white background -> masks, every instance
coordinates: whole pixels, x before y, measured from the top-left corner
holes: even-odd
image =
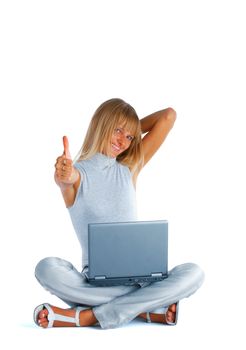
[[[245,308],[244,296],[245,264],[243,239],[245,234],[245,148],[245,90],[246,72],[245,35],[246,31],[244,1],[188,1],[100,0],[81,1],[29,0],[17,1],[5,0],[0,4],[1,66],[0,90],[1,102],[1,290],[1,332],[6,341],[5,348],[10,349],[15,341],[23,348],[52,348],[63,349],[89,346],[113,349],[120,346],[138,346],[145,349],[156,346],[178,349],[207,349],[212,347],[229,345],[240,349],[244,348]],[[62,302],[41,288],[33,274],[36,263],[45,256],[59,256],[71,261],[79,270],[81,261],[80,248],[60,193],[53,180],[55,159],[62,153],[62,135],[68,135],[71,152],[74,157],[80,148],[91,117],[100,103],[111,97],[121,97],[134,106],[140,117],[169,106],[177,110],[177,121],[167,140],[139,177],[137,188],[140,219],[168,219],[170,236],[169,259],[170,268],[179,263],[194,261],[205,270],[206,278],[204,285],[196,294],[180,304],[179,324],[175,327],[145,324],[135,321],[122,328],[104,331],[95,329],[61,329],[41,330],[32,323],[32,309],[43,301],[66,307]]]

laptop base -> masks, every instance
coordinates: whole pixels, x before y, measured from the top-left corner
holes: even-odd
[[[117,278],[89,278],[86,273],[85,273],[87,280],[87,282],[93,285],[98,286],[106,286],[125,285],[132,285],[144,282],[155,282],[160,281],[168,277],[167,275],[157,276],[136,277],[134,277],[128,278],[130,277],[123,278],[125,277]]]

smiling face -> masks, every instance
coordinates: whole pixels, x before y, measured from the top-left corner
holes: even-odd
[[[116,128],[115,128],[112,135],[111,140],[111,145],[110,149],[111,153],[111,157],[116,157],[120,154],[122,153],[129,148],[134,137],[129,131],[120,126]]]
[[[86,134],[85,140],[82,146],[79,160],[86,159],[98,152],[116,158],[120,162],[132,167],[135,162],[137,164],[142,156],[141,131],[141,125],[137,114],[134,108],[123,100],[117,98],[113,98],[101,104],[95,112],[93,116]]]

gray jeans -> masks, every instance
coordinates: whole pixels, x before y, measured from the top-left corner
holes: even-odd
[[[73,307],[80,305],[91,308],[101,327],[105,329],[119,327],[129,322],[142,312],[158,312],[158,309],[176,302],[191,295],[202,285],[204,278],[204,274],[198,265],[192,263],[188,263],[176,266],[169,273],[168,278],[161,281],[150,283],[146,283],[142,285],[137,284],[130,286],[123,285],[106,287],[98,287],[91,285],[87,282],[83,272],[78,272],[74,266],[68,261],[55,257],[46,257],[37,264],[35,271],[35,275],[37,279],[44,288],[64,301],[69,305]]]

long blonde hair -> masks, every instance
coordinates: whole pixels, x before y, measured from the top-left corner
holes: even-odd
[[[143,165],[143,153],[141,133],[141,126],[140,121],[134,108],[123,100],[118,98],[113,98],[104,102],[98,107],[93,116],[90,123],[82,146],[77,157],[77,161],[79,161],[91,158],[96,153],[104,153],[109,156],[111,144],[111,138],[115,129],[120,126],[127,129],[134,137],[128,149],[118,156],[117,159],[121,164],[128,166],[133,173],[141,169]]]

